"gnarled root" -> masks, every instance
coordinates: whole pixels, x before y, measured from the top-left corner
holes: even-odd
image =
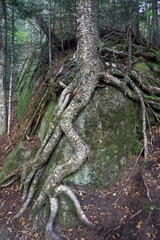
[[[142,130],[143,134],[144,146],[144,157],[146,158],[148,154],[148,143],[146,131],[146,109],[144,99],[142,95],[140,90],[139,89],[134,83],[131,79],[130,83],[133,88],[137,94],[140,100],[140,102],[142,110]]]
[[[61,185],[55,189],[55,193],[58,195],[62,193],[66,194],[73,202],[75,207],[77,211],[77,213],[81,221],[86,225],[90,227],[94,226],[92,225],[94,224],[90,221],[88,219],[81,206],[79,202],[79,201],[74,193],[69,187],[62,185]]]
[[[22,173],[20,190],[22,191],[23,189],[23,195],[22,200],[23,202],[26,198],[28,191],[30,185],[33,179],[36,172],[45,165],[51,153],[54,149],[58,143],[62,135],[62,131],[59,126],[60,117],[64,111],[68,104],[70,99],[69,100],[70,95],[69,93],[74,90],[77,85],[77,78],[75,78],[73,82],[67,87],[63,90],[59,101],[58,108],[55,110],[56,114],[51,123],[50,124],[48,132],[41,146],[41,147],[37,153],[34,160],[29,164],[23,168],[23,173]]]
[[[66,240],[66,237],[64,237],[60,235],[53,229],[53,225],[55,221],[58,210],[58,201],[57,196],[60,196],[61,192],[62,194],[66,194],[72,201],[76,209],[78,215],[81,221],[86,225],[90,227],[94,227],[93,226],[92,222],[88,219],[81,206],[79,202],[79,201],[74,193],[69,187],[62,185],[61,185],[56,188],[55,187],[54,193],[54,197],[49,197],[50,201],[50,217],[48,221],[46,226],[46,230],[54,239],[59,240]]]
[[[50,197],[51,207],[51,214],[49,222],[47,224],[47,229],[51,236],[52,236],[56,239],[62,239],[55,231],[51,230],[51,225],[53,224],[56,213],[52,207],[56,205],[56,201],[55,197],[62,192],[66,194],[70,197],[74,204],[77,210],[79,218],[88,226],[92,226],[92,224],[87,218],[82,209],[78,200],[73,192],[69,188],[62,186],[56,187],[60,184],[64,177],[74,172],[79,169],[81,165],[85,162],[90,152],[90,148],[80,137],[76,132],[73,127],[73,121],[79,112],[89,101],[92,95],[97,84],[97,81],[93,81],[94,84],[89,84],[86,92],[86,84],[79,84],[76,88],[73,99],[68,106],[69,92],[65,88],[60,98],[59,105],[59,110],[61,115],[60,120],[50,138],[48,141],[45,141],[46,145],[41,149],[38,152],[35,158],[32,162],[29,168],[31,172],[23,172],[26,173],[22,176],[24,180],[22,184],[23,194],[22,200],[25,201],[22,207],[18,213],[15,217],[19,217],[25,210],[31,201],[33,197],[35,190],[39,180],[39,172],[42,172],[43,167],[47,162],[52,152],[61,138],[64,133],[70,144],[73,149],[73,154],[69,160],[69,161],[61,165],[57,165],[53,170],[45,181],[41,192],[34,205],[32,209],[32,213],[31,217],[36,215],[44,204],[46,199]],[[50,196],[55,196],[52,199]]]
[[[13,218],[13,219],[16,218],[20,217],[21,215],[26,209],[29,205],[33,198],[36,188],[38,184],[38,182],[43,172],[43,168],[41,169],[36,173],[31,185],[29,190],[27,199],[26,200],[23,204],[20,210]]]
[[[46,231],[54,238],[52,239],[59,240],[65,240],[67,239],[63,237],[54,230],[53,227],[54,221],[55,221],[58,210],[58,199],[55,197],[51,197],[49,198],[50,200],[50,217],[48,221],[46,227]]]

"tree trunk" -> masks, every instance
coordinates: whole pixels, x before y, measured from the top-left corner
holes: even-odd
[[[146,0],[145,3],[146,17],[147,32],[147,49],[149,49],[150,41],[150,19],[148,5],[148,3],[149,5],[148,0]]]
[[[51,0],[48,0],[48,7],[49,15],[48,13],[49,20],[48,18],[49,22],[48,31],[49,31],[48,36],[49,36],[48,41],[49,57],[49,61],[50,71],[51,76],[52,74],[52,43],[51,28]]]
[[[158,45],[159,45],[159,35],[158,20],[158,1],[156,0],[152,0],[152,11],[153,19],[152,17],[153,29],[153,44]]]
[[[134,23],[132,25],[132,33],[134,37],[135,41],[137,38],[138,40],[140,36],[139,25],[139,0],[134,1],[136,2],[132,1],[131,5],[132,3],[132,11],[133,13],[130,12],[130,14],[134,15],[132,14],[135,13],[134,16],[134,21],[133,21]],[[132,17],[133,19],[133,16]]]
[[[86,217],[73,191],[63,186],[59,186],[65,176],[67,176],[79,169],[86,160],[90,152],[90,148],[74,129],[73,123],[79,113],[89,102],[93,94],[98,83],[101,66],[98,54],[98,49],[97,45],[98,33],[96,29],[94,11],[95,0],[77,0],[77,36],[79,41],[78,48],[78,58],[79,72],[73,82],[66,87],[62,92],[60,98],[57,110],[57,115],[52,121],[45,139],[31,164],[24,167],[21,180],[21,190],[23,190],[23,194],[22,198],[24,203],[16,217],[20,216],[26,208],[32,199],[40,178],[44,170],[44,165],[46,165],[50,156],[56,147],[63,134],[65,135],[70,144],[73,149],[73,154],[68,162],[59,163],[50,170],[52,170],[45,180],[43,184],[42,190],[35,203],[32,210],[32,216],[38,215],[39,210],[43,205],[47,198],[50,200],[51,210],[50,218],[47,224],[47,230],[50,235],[54,237],[57,235],[52,230],[52,225],[58,210],[57,199],[58,191],[63,192],[69,196],[75,205],[80,219],[88,225],[92,225]],[[70,101],[70,93],[73,92],[73,99]],[[52,202],[53,204],[56,207],[52,207]]]
[[[8,136],[10,136],[11,119],[12,105],[12,87],[13,83],[14,71],[14,5],[12,5],[12,41],[11,56],[11,67],[10,78],[9,91],[9,95],[8,110]]]
[[[6,131],[6,112],[5,95],[5,91],[4,87],[5,83],[6,67],[6,44],[7,40],[6,27],[6,7],[5,0],[2,0],[0,4],[1,6],[0,12],[2,17],[1,20],[1,29],[2,29],[0,37],[0,136],[4,134]]]
[[[59,19],[60,29],[60,35],[61,43],[62,53],[64,51],[63,38],[63,28],[62,15],[61,1],[62,0],[59,0],[59,17],[60,21]]]
[[[129,5],[129,8],[130,16],[128,30],[128,73],[130,73],[132,68],[132,17],[133,5],[133,1],[131,0],[128,1]]]

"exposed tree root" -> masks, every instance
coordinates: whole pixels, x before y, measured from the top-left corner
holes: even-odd
[[[56,218],[56,217],[58,210],[58,201],[57,196],[61,194],[65,194],[72,200],[77,211],[77,213],[82,222],[88,226],[91,227],[94,225],[89,221],[80,204],[79,201],[72,190],[68,187],[63,185],[58,186],[60,187],[55,188],[54,193],[54,197],[49,197],[50,201],[50,217],[48,221],[46,226],[46,230],[53,238],[57,240],[61,240],[66,239],[58,234],[54,229],[53,231],[53,225]]]
[[[143,128],[142,128],[144,143],[144,156],[147,157],[148,152],[146,128],[146,109],[144,99],[140,90],[139,89],[129,76],[127,76],[128,80],[128,82],[131,86],[134,91],[135,92],[134,94],[129,87],[128,88],[127,84],[121,81],[117,78],[111,75],[107,72],[104,72],[103,75],[100,75],[101,79],[103,76],[104,81],[107,83],[111,84],[120,90],[126,95],[133,100],[137,100],[137,98],[135,95],[135,93],[138,95],[139,100],[142,108],[142,124]]]
[[[1,184],[0,183],[0,188],[4,188],[9,186],[14,183],[14,182],[20,178],[20,174],[15,173],[15,174],[11,176]]]
[[[152,108],[148,102],[146,100],[145,102],[146,104],[153,114],[157,122],[160,122],[160,120],[156,113]]]
[[[137,83],[141,88],[143,90],[149,94],[149,95],[153,95],[154,94],[160,96],[160,88],[157,86],[153,86],[148,83],[146,86],[143,82],[143,81],[138,75],[136,71],[131,71],[131,75],[132,79],[136,81]]]
[[[74,193],[69,187],[62,185],[61,185],[55,189],[55,193],[58,195],[62,193],[66,194],[73,202],[77,211],[77,213],[81,221],[86,225],[90,227],[94,226],[92,225],[94,224],[90,221],[89,221],[80,204],[79,201]]]
[[[145,177],[143,173],[144,173],[144,168],[142,171],[142,177],[144,184],[146,188],[147,196],[150,202],[152,202],[152,200],[150,196],[150,192],[148,186],[146,182]]]
[[[50,235],[51,237],[52,235],[53,239],[58,240],[65,240],[67,239],[63,237],[54,230],[53,229],[53,225],[56,218],[56,217],[58,210],[58,199],[55,197],[51,197],[49,198],[50,202],[50,217],[48,221],[46,226],[46,230]]]
[[[21,215],[26,209],[29,205],[33,198],[34,194],[36,190],[36,188],[38,184],[38,182],[42,174],[43,170],[43,168],[41,169],[36,173],[31,185],[29,190],[27,199],[26,200],[23,204],[20,210],[13,218],[13,219],[16,218],[20,217]],[[24,194],[22,197],[22,201],[24,201]]]
[[[129,55],[121,51],[115,50],[105,47],[104,47],[100,49],[99,52],[100,55],[105,55],[107,53],[113,54],[114,56],[117,55],[121,58],[125,58]]]
[[[139,89],[134,83],[133,81],[130,81],[130,83],[132,87],[136,92],[140,100],[140,102],[142,110],[142,127],[143,125],[142,130],[143,134],[144,146],[144,157],[146,158],[148,154],[148,143],[146,131],[146,109],[144,100],[140,90]]]

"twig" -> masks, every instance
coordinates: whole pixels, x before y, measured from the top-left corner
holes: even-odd
[[[152,202],[152,198],[151,200],[149,189],[144,176],[143,177],[144,168],[142,171],[142,177],[144,184],[146,187],[147,192],[147,196],[150,202]]]
[[[130,217],[130,221],[131,220],[142,212],[142,209],[140,210]]]

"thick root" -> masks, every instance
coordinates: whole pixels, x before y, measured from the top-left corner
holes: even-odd
[[[140,100],[142,111],[142,130],[143,134],[144,146],[144,157],[146,158],[148,154],[148,141],[146,131],[146,109],[144,99],[142,95],[140,90],[139,89],[134,83],[131,79],[130,83],[133,88],[136,92]]]
[[[51,197],[49,198],[50,200],[50,217],[48,221],[46,226],[46,230],[49,234],[49,235],[53,237],[53,239],[58,240],[65,240],[67,239],[63,237],[54,230],[53,229],[53,225],[57,215],[58,209],[58,199],[55,197]]]
[[[0,184],[0,188],[4,188],[9,186],[14,183],[14,182],[20,178],[20,175],[19,174],[15,174],[11,176],[6,180],[2,183]]]
[[[21,208],[17,214],[12,218],[14,219],[20,217],[25,210],[26,210],[33,198],[36,188],[38,184],[38,182],[43,172],[43,168],[39,170],[36,174],[30,187],[26,200],[23,204]],[[23,198],[27,196],[22,196],[22,201],[24,201],[24,199]]]
[[[58,143],[62,135],[62,131],[59,126],[59,121],[61,116],[68,104],[70,99],[70,92],[74,90],[77,85],[77,83],[78,79],[76,77],[73,82],[66,87],[62,92],[59,102],[58,107],[55,111],[56,111],[56,116],[55,116],[50,124],[48,132],[41,146],[41,147],[37,153],[34,160],[28,165],[23,168],[23,173],[22,173],[20,190],[22,191],[23,189],[23,195],[22,199],[23,201],[26,199],[29,187],[34,177],[34,176],[39,169],[44,166],[44,165],[47,161],[50,155]]]
[[[86,225],[90,227],[94,226],[93,225],[93,223],[88,219],[79,202],[79,201],[74,193],[69,187],[62,185],[61,185],[55,189],[55,193],[58,195],[62,193],[66,194],[72,201],[73,202],[75,207],[77,211],[77,213],[81,221]]]
[[[34,160],[29,167],[31,170],[27,177],[26,175],[27,173],[26,168],[24,171],[22,177],[25,181],[21,183],[21,189],[23,189],[23,201],[24,201],[27,195],[29,187],[34,176],[37,171],[42,168],[47,161],[50,155],[58,143],[62,135],[62,133],[61,129],[57,126],[54,133],[53,134],[50,139],[43,151],[41,155],[40,156],[38,152]]]
[[[77,211],[77,213],[80,219],[83,223],[89,227],[92,227],[93,225],[91,221],[89,221],[80,204],[77,198],[74,193],[69,187],[62,185],[61,185],[56,188],[55,187],[54,193],[54,197],[49,197],[50,201],[50,217],[47,223],[46,227],[46,231],[56,240],[64,240],[69,239],[60,235],[53,229],[53,225],[55,221],[57,215],[58,209],[58,201],[57,196],[62,194],[66,194],[72,201],[73,202],[75,207]]]

